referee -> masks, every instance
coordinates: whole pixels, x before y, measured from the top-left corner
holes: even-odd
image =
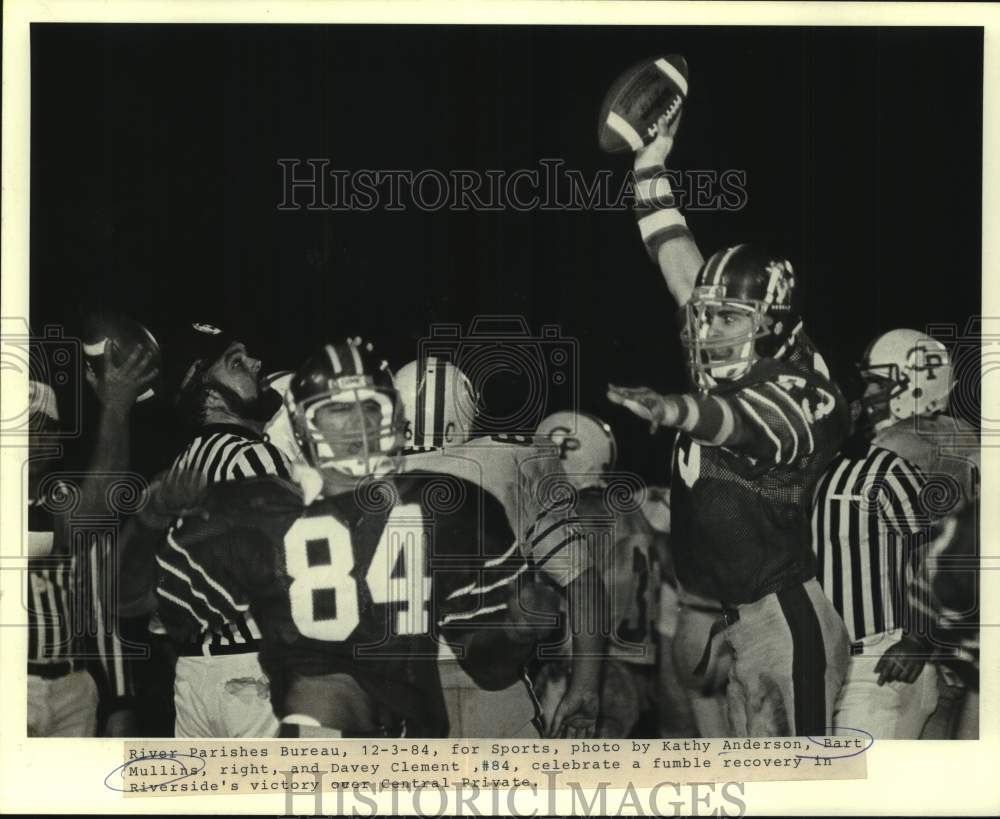
[[[277,732],[278,722],[271,709],[267,678],[258,661],[260,631],[250,614],[247,603],[231,592],[227,577],[208,570],[173,537],[161,519],[164,539],[155,557],[156,595],[146,594],[146,604],[157,609],[151,629],[168,632],[178,657],[174,685],[176,737],[271,737]],[[288,465],[280,451],[264,439],[263,426],[281,406],[277,395],[261,386],[261,361],[250,355],[244,343],[213,325],[195,323],[180,330],[167,351],[179,420],[192,433],[190,441],[177,457],[160,486],[170,488],[193,478],[201,485],[271,475],[288,478]]]
[[[930,651],[908,628],[915,622],[910,612],[907,590],[914,577],[921,550],[926,544],[930,522],[921,509],[920,494],[925,481],[921,471],[890,451],[855,437],[833,462],[817,486],[812,521],[814,547],[817,555],[819,581],[844,621],[852,640],[850,667],[834,711],[834,726],[839,729],[861,729],[879,739],[916,739],[937,702],[936,671],[925,660]]]

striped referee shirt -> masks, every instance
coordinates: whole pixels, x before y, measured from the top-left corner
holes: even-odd
[[[112,531],[90,531],[74,528],[70,530],[57,525],[42,503],[29,501],[29,530],[33,536],[51,537],[53,547],[49,555],[29,558],[27,578],[26,603],[28,622],[28,651],[29,673],[40,674],[46,669],[91,670],[98,684],[102,699],[129,697],[135,693],[130,664],[126,662],[114,615],[115,607],[109,604],[115,567],[113,552],[114,535]]]
[[[234,595],[227,578],[203,566],[194,554],[177,542],[172,526],[157,559],[159,569],[157,589],[158,615],[175,639],[181,637],[190,652],[205,655],[256,651],[261,634],[248,609],[248,605]],[[290,478],[287,462],[279,450],[252,430],[235,424],[213,424],[203,427],[174,462],[170,472],[196,471],[210,484],[269,475]]]
[[[920,495],[926,480],[919,469],[888,450],[872,445],[865,456],[859,458],[842,454],[835,458],[816,487],[812,521],[813,543],[817,558],[817,576],[825,592],[844,621],[853,640],[907,626],[912,622],[908,613],[907,589],[914,577],[921,548],[925,547],[930,521],[922,507]]]

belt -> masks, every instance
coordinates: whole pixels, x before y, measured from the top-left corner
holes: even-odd
[[[34,662],[28,661],[28,674],[46,679],[58,679],[66,676],[75,670],[72,661],[48,662]]]
[[[864,653],[864,646],[862,642],[855,642],[850,645],[850,656],[856,656],[860,655]]]
[[[219,656],[240,654],[257,653],[260,645],[255,641],[248,643],[222,645],[182,643],[175,643],[178,656]]]
[[[737,622],[740,618],[739,609],[723,606],[721,610],[723,614],[712,624],[706,644],[700,660],[694,670],[694,675],[703,676],[706,672],[708,663],[710,659],[712,643],[717,634]]]

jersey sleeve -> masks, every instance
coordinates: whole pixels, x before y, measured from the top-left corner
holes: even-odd
[[[789,374],[780,374],[768,380],[750,385],[729,396],[727,400],[732,411],[738,418],[743,430],[742,442],[738,449],[756,459],[762,468],[782,465],[793,466],[816,452],[820,435],[825,434],[830,426],[843,422],[843,408],[838,402],[835,388],[819,379]]]
[[[521,672],[524,647],[515,645],[506,632],[506,626],[510,625],[509,598],[526,576],[527,563],[522,556],[502,505],[489,492],[471,495],[460,515],[448,516],[435,525],[435,537],[447,539],[434,552],[435,560],[432,566],[435,632],[439,637],[458,647],[457,655],[461,667],[482,689],[493,690],[512,684]]]
[[[254,524],[258,511],[281,511],[294,497],[288,484],[272,477],[243,483],[222,483],[211,486],[205,503],[206,517],[194,515],[179,520],[168,530],[157,560],[159,571],[158,597],[160,617],[175,639],[186,642],[196,639],[202,632],[225,631],[228,625],[239,620],[250,608],[250,601],[275,578],[273,550],[264,527]]]
[[[878,499],[881,515],[887,526],[900,535],[910,536],[928,532],[932,522],[921,500],[921,494],[926,483],[923,473],[915,466],[892,454],[888,460],[879,484],[879,492]]]
[[[525,534],[524,543],[526,555],[535,568],[541,571],[559,586],[566,587],[587,570],[593,563],[587,532],[571,497],[551,504],[539,511],[535,521]]]
[[[284,455],[278,447],[268,441],[259,441],[243,445],[227,467],[226,480],[238,480],[269,475],[274,475],[286,479],[290,477],[289,465]]]

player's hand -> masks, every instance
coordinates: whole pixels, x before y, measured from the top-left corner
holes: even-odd
[[[595,737],[600,701],[598,692],[581,689],[575,689],[572,684],[557,707],[547,732],[549,738],[587,739]]]
[[[652,167],[663,167],[673,147],[675,138],[683,111],[681,111],[673,122],[669,122],[665,114],[657,120],[657,137],[648,145],[642,147],[636,153],[634,167],[637,172]]]
[[[888,682],[901,682],[911,684],[918,678],[926,662],[927,649],[918,642],[905,637],[890,647],[877,662],[874,670],[879,676],[877,685],[881,686]]]
[[[608,384],[607,397],[611,402],[625,407],[641,418],[650,421],[650,434],[654,434],[661,425],[671,425],[676,419],[676,415],[671,406],[666,403],[663,396],[648,387],[629,388]]]
[[[201,507],[207,483],[205,479],[199,472],[183,470],[175,473],[165,472],[155,478],[149,488],[148,501],[139,513],[143,523],[150,528],[165,528],[177,518],[197,513],[203,516],[207,515]]]
[[[158,368],[152,365],[153,351],[138,345],[119,366],[114,364],[109,349],[104,354],[105,365],[100,379],[90,368],[86,372],[87,382],[95,392],[100,402],[106,409],[130,409],[148,386],[159,374]],[[109,341],[105,343],[110,346],[113,342]]]

